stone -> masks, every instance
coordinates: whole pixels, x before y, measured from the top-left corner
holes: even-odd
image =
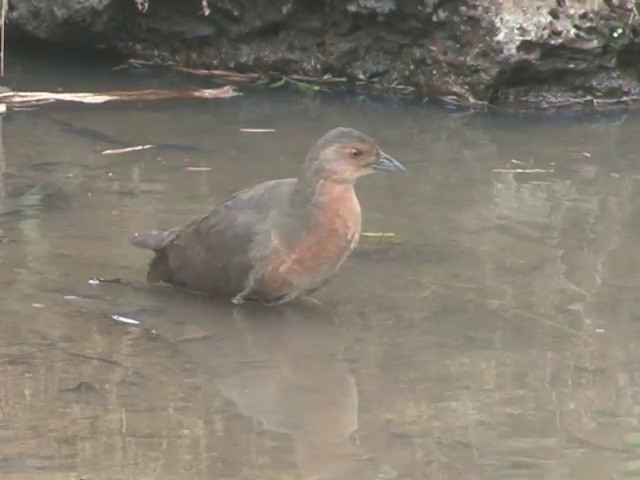
[[[639,97],[640,17],[632,0],[454,0],[351,0],[343,2],[324,0],[208,0],[208,15],[204,15],[202,0],[179,2],[163,0],[10,0],[9,30],[52,42],[67,41],[81,46],[98,45],[116,53],[141,59],[174,62],[186,67],[304,75],[319,78],[330,75],[364,83],[378,91],[400,86],[420,97],[439,98],[464,105],[537,107],[625,105]]]

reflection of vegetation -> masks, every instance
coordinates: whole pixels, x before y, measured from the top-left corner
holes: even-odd
[[[5,41],[6,35],[5,31],[6,25],[6,17],[8,6],[8,0],[2,0],[1,10],[0,15],[0,24],[1,28],[0,37],[0,76],[4,77],[5,69]]]
[[[5,208],[5,174],[6,164],[4,146],[3,138],[4,120],[4,115],[0,115],[0,212],[3,212]],[[4,243],[8,240],[1,226],[0,227],[0,244]]]
[[[328,108],[312,96],[287,104],[285,121],[268,125],[294,133],[315,128],[319,119],[326,124],[368,122],[370,129],[387,135],[390,150],[412,165],[405,184],[372,177],[361,189],[368,231],[397,233],[404,244],[368,239],[377,246],[375,253],[349,263],[345,274],[321,298],[335,310],[337,332],[325,340],[337,350],[325,359],[330,364],[345,344],[349,367],[358,385],[358,442],[369,457],[388,463],[409,478],[587,478],[579,472],[596,464],[608,479],[637,467],[639,377],[637,267],[640,257],[637,235],[640,200],[635,183],[637,119],[617,125],[506,125],[489,116],[444,122],[425,108],[349,103]],[[140,303],[131,290],[91,290],[98,299],[63,304],[59,290],[75,289],[93,274],[139,276],[139,259],[121,243],[131,227],[193,215],[202,203],[219,200],[230,182],[270,175],[280,159],[237,168],[231,162],[216,164],[226,175],[183,179],[171,165],[140,161],[117,165],[73,151],[72,162],[94,162],[89,169],[75,171],[94,196],[83,200],[74,211],[42,215],[38,238],[25,236],[3,263],[1,311],[3,330],[0,412],[6,434],[21,441],[6,444],[0,464],[34,458],[43,464],[40,475],[51,479],[62,470],[120,478],[158,477],[296,479],[292,437],[270,430],[215,389],[220,388],[161,337],[108,321],[114,302]],[[306,384],[291,383],[301,362],[282,362],[282,351],[265,357],[287,366],[270,377],[263,361],[258,376],[272,386],[290,385],[293,392],[309,391],[323,375],[310,375]],[[230,324],[212,314],[187,315],[183,309],[171,319],[177,328]],[[242,119],[276,119],[270,103],[257,98],[233,108],[244,108]],[[511,165],[513,160],[554,172],[538,174],[494,171]],[[56,349],[37,352],[34,337],[51,339],[75,355]],[[239,145],[225,133],[214,138],[221,150],[231,151]],[[320,335],[307,335],[301,357],[316,351]],[[190,128],[207,120],[195,111],[180,117]],[[247,348],[275,344],[257,331]],[[104,179],[105,164],[116,171],[117,180]],[[153,112],[154,128],[163,128],[163,116]],[[220,352],[208,347],[202,357],[212,359]],[[131,187],[135,194],[125,197],[113,193]],[[204,335],[190,335],[191,345],[203,340]],[[258,405],[267,405],[263,396],[251,395]],[[85,380],[97,388],[75,389]],[[143,302],[157,304],[150,292]],[[82,225],[69,234],[66,225]],[[42,155],[51,150],[44,140]]]
[[[398,390],[386,402],[388,432],[397,438],[393,442],[370,430],[360,438],[364,444],[386,444],[387,454],[413,469],[424,468],[426,478],[452,475],[451,463],[480,477],[542,476],[551,471],[563,478],[583,478],[578,472],[582,464],[593,462],[603,465],[603,478],[612,478],[630,466],[624,463],[638,455],[628,445],[635,432],[640,384],[632,366],[640,361],[635,324],[638,303],[633,293],[638,286],[636,264],[640,256],[635,219],[640,209],[633,177],[637,172],[633,142],[637,120],[614,127],[594,124],[552,126],[532,121],[528,128],[509,128],[507,132],[484,117],[482,127],[472,120],[453,129],[435,127],[427,134],[417,132],[411,147],[429,159],[429,176],[412,199],[403,202],[404,216],[420,219],[420,226],[393,226],[404,237],[429,239],[433,258],[410,253],[385,264],[384,278],[377,280],[390,292],[389,278],[396,274],[411,275],[414,285],[396,281],[390,299],[399,303],[388,312],[392,320],[376,320],[375,305],[347,333],[364,343],[352,346],[368,360],[358,380],[363,389]],[[492,170],[510,166],[512,160],[553,172],[538,174],[496,173]],[[419,284],[431,287],[431,294],[418,301],[415,297]],[[450,256],[440,263],[437,255],[443,251]],[[605,410],[613,413],[606,420],[598,413]]]

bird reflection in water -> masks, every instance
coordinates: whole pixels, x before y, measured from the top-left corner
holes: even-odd
[[[358,392],[355,380],[344,359],[340,333],[333,320],[331,312],[325,307],[301,301],[277,307],[266,307],[254,302],[232,307],[227,303],[195,298],[188,294],[189,301],[182,303],[181,313],[173,318],[181,318],[182,334],[175,331],[168,336],[181,337],[177,342],[178,348],[193,360],[222,397],[230,401],[238,412],[259,422],[266,430],[287,435],[291,438],[297,466],[304,479],[349,480],[384,478],[376,474],[372,475],[373,463],[363,460],[357,453],[351,437],[358,427]],[[163,334],[161,324],[157,330]]]

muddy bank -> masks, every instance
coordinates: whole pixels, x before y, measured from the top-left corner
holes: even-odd
[[[180,2],[165,0],[10,0],[9,24],[14,35],[24,34],[48,41],[86,46],[91,45],[138,59],[191,68],[231,70],[246,73],[273,73],[334,80],[335,84],[352,85],[482,107],[488,105],[536,108],[555,106],[599,108],[632,104],[640,97],[640,19],[633,0],[352,0],[343,2],[307,0],[192,0]]]

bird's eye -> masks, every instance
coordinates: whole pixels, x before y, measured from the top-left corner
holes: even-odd
[[[362,156],[362,151],[356,148],[352,148],[349,153],[351,157],[356,158]]]

